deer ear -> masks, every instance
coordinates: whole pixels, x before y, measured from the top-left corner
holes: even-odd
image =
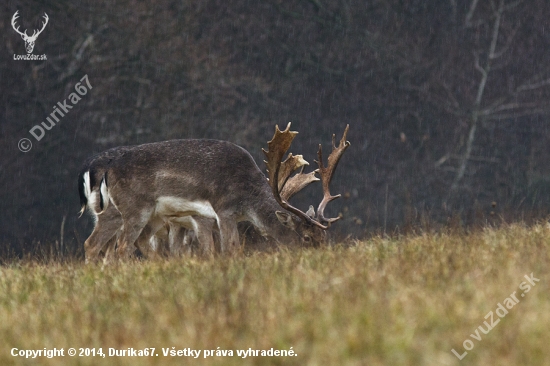
[[[295,224],[290,213],[282,211],[275,211],[276,215],[278,219],[284,226],[294,230],[296,225]]]
[[[315,218],[315,210],[313,206],[311,205],[310,204],[308,211],[307,210],[306,215],[313,219]]]

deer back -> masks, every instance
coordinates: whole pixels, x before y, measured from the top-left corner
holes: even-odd
[[[232,207],[241,209],[255,203],[258,196],[265,196],[269,191],[265,177],[247,151],[236,145],[225,141],[211,140],[186,139],[182,140],[173,140],[136,146],[123,152],[108,167],[106,176],[110,192],[123,196],[126,192],[135,199],[156,200],[163,197],[178,197],[193,201],[208,201],[216,211]],[[116,201],[118,197],[112,197]]]

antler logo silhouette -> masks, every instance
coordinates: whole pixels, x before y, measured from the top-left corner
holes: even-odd
[[[49,19],[45,12],[43,17],[45,20],[42,25],[42,27],[39,31],[35,29],[31,37],[27,35],[27,29],[23,32],[19,31],[19,26],[16,27],[16,20],[19,16],[18,15],[18,11],[16,11],[12,18],[11,24],[14,30],[19,34],[20,34],[25,43],[25,47],[28,54],[32,53],[34,48],[35,42],[37,38],[43,31],[47,24]]]

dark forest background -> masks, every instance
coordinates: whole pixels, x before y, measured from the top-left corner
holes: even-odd
[[[186,1],[164,0],[51,1],[3,1],[0,7],[0,243],[3,253],[62,246],[64,251],[77,252],[92,229],[89,217],[78,219],[77,173],[84,160],[93,154],[117,146],[179,138],[213,138],[233,141],[249,150],[263,169],[261,150],[273,134],[275,123],[284,126],[289,120],[300,133],[291,149],[313,164],[320,141],[328,148],[332,132],[340,136],[346,124],[350,123],[350,146],[340,164],[331,191],[345,196],[328,207],[331,216],[341,212],[345,217],[330,230],[339,236],[363,237],[375,233],[454,225],[463,227],[545,218],[550,208],[550,161],[548,117],[550,110],[550,2],[543,0],[452,0],[432,1],[418,0]],[[64,101],[86,73],[93,88],[41,141],[34,141],[28,130],[46,119],[58,101]],[[20,29],[39,29],[46,11],[50,22],[37,40],[33,54],[47,54],[47,61],[15,61],[13,55],[25,54],[23,39],[11,27],[11,18],[18,9]],[[321,189],[311,187],[295,200],[301,208],[320,200]],[[23,154],[16,145],[23,136],[32,140],[32,150]]]

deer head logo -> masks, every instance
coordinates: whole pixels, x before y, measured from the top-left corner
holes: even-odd
[[[37,38],[43,31],[47,24],[49,19],[45,12],[43,17],[45,20],[42,25],[42,27],[39,31],[35,30],[31,36],[26,35],[27,29],[23,32],[19,31],[19,26],[16,27],[16,20],[19,16],[18,15],[18,11],[16,11],[12,18],[11,24],[14,30],[19,34],[20,34],[25,43],[25,47],[28,54],[32,53],[34,48],[35,42]]]

